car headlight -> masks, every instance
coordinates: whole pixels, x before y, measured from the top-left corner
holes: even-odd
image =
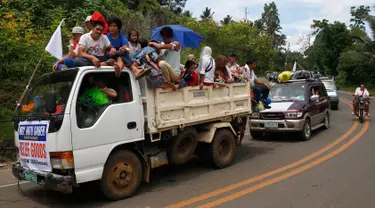
[[[255,119],[260,118],[260,114],[257,112],[255,112],[251,114],[251,118]]]
[[[285,114],[285,118],[298,118],[302,117],[303,113],[301,112],[288,112]]]

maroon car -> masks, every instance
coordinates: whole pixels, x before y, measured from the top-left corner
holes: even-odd
[[[254,139],[260,139],[266,132],[298,132],[302,140],[306,141],[311,138],[311,132],[321,127],[329,128],[330,108],[330,103],[328,94],[324,85],[319,79],[309,79],[305,80],[293,80],[275,85],[271,88],[269,97],[272,101],[270,109],[263,110],[258,113],[256,112],[252,113],[250,123],[250,133]]]

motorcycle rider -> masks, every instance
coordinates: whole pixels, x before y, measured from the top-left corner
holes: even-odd
[[[358,110],[359,106],[359,102],[358,97],[363,96],[365,99],[365,105],[364,110],[365,112],[365,116],[368,117],[370,116],[369,111],[369,93],[367,89],[366,90],[365,85],[364,83],[359,86],[361,87],[357,87],[353,95],[353,110],[352,114],[355,115]]]

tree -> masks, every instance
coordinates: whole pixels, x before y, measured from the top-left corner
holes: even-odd
[[[202,20],[205,20],[212,19],[212,17],[214,13],[215,12],[211,12],[211,9],[207,7],[206,7],[204,11],[203,9],[201,16],[200,16]]]
[[[187,10],[183,12],[183,16],[190,18],[194,17],[193,16],[193,13]]]
[[[187,0],[157,0],[159,4],[163,7],[167,7],[168,8],[172,11],[179,14],[183,11],[183,9],[185,6]]]
[[[371,11],[370,6],[366,6],[362,5],[358,7],[358,8],[354,6],[351,7],[351,11],[350,12],[352,17],[350,20],[351,23],[350,26],[352,28],[356,27],[361,29],[364,30],[365,30],[365,23],[366,19]]]
[[[225,25],[229,24],[233,22],[232,16],[228,15],[226,17],[225,16],[223,20],[221,20],[221,24]]]
[[[340,54],[353,44],[353,41],[350,32],[345,24],[337,21],[331,23],[327,20],[323,19],[322,21],[314,20],[312,26],[313,32],[316,36],[313,46],[308,49],[308,58],[310,63],[310,67],[317,68],[320,70],[323,70],[328,74],[335,76],[338,74],[337,67],[339,62]]]
[[[278,10],[276,5],[273,1],[269,4],[265,4],[261,19],[257,22],[256,20],[255,24],[258,29],[263,30],[269,34],[273,39],[272,44],[275,49],[277,48],[277,49],[281,50],[286,43],[286,36],[280,33],[282,27],[280,26],[280,22]]]
[[[308,33],[298,37],[298,43],[300,46],[300,51],[304,53],[305,53],[307,49],[309,49],[312,45],[311,41],[312,39],[313,33],[311,32]]]

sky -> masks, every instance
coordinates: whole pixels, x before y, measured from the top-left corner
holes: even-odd
[[[374,6],[375,2],[372,0],[295,0],[274,0],[278,8],[282,31],[287,37],[287,42],[290,43],[290,49],[293,51],[299,51],[301,47],[299,41],[300,37],[305,36],[311,32],[310,26],[314,20],[318,20],[327,19],[331,22],[338,21],[349,24],[351,16],[350,15],[350,7],[353,6],[365,5]],[[194,17],[199,17],[206,6],[211,9],[214,13],[213,17],[215,21],[219,21],[229,14],[233,17],[234,20],[245,20],[245,9],[247,6],[247,19],[250,20],[260,19],[264,4],[273,2],[269,0],[253,0],[249,1],[243,0],[187,0],[184,10],[188,10],[192,12]]]

